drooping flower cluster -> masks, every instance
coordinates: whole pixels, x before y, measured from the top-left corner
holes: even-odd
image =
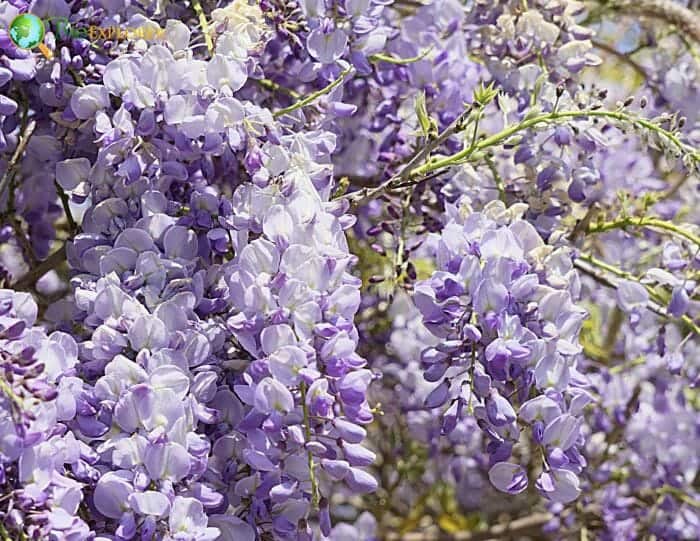
[[[372,453],[359,445],[365,437],[362,426],[373,419],[365,396],[373,376],[355,352],[357,336],[352,320],[359,304],[358,281],[347,273],[351,261],[343,233],[343,216],[323,200],[312,184],[312,175],[325,176],[327,172],[305,168],[304,155],[327,152],[308,141],[297,140],[290,144],[304,153],[278,155],[275,166],[286,170],[278,181],[263,187],[247,184],[234,193],[233,208],[239,222],[240,252],[227,268],[232,313],[226,322],[236,340],[253,359],[246,374],[232,388],[241,401],[252,408],[236,427],[247,439],[224,438],[234,445],[251,471],[233,487],[237,497],[251,496],[272,506],[273,524],[278,536],[294,535],[310,504],[303,495],[311,493],[313,501],[320,497],[316,479],[320,472],[345,483],[355,492],[371,491],[377,482],[359,467],[372,463]]]
[[[590,39],[595,32],[576,23],[584,17],[586,6],[582,2],[557,0],[531,7],[526,3],[510,0],[503,2],[475,2],[468,13],[466,26],[471,50],[485,59],[490,73],[497,79],[506,92],[516,95],[522,105],[529,100],[531,89],[545,80],[574,87],[577,81],[577,74],[587,66],[597,66],[601,60],[593,51],[593,46]]]
[[[168,70],[179,44],[170,39],[166,45],[153,45],[142,54],[115,59],[105,67],[104,84],[78,88],[71,99],[71,113],[93,124],[101,142],[94,165],[82,157],[60,162],[59,183],[71,192],[88,183],[91,203],[82,220],[82,231],[69,248],[69,262],[84,273],[74,276],[75,304],[70,308],[90,331],[80,350],[85,376],[96,381],[89,393],[94,404],[83,434],[98,441],[107,466],[95,487],[95,508],[124,535],[160,530],[165,520],[170,531],[183,527],[178,516],[184,506],[197,518],[190,534],[205,540],[217,534],[205,518],[235,505],[247,510],[248,521],[283,538],[294,538],[307,530],[306,517],[321,497],[318,478],[322,472],[360,492],[373,489],[377,482],[359,467],[369,465],[373,455],[359,445],[372,416],[364,396],[372,376],[354,352],[356,341],[352,318],[359,302],[358,282],[347,273],[351,262],[342,228],[351,225],[342,206],[326,203],[332,178],[327,156],[333,149],[333,138],[320,132],[290,136],[280,135],[269,111],[231,97],[246,81],[246,68],[232,52],[218,53],[208,62],[183,59],[191,78],[148,79],[148,75]],[[110,93],[123,99],[119,110],[108,115]],[[226,32],[218,39],[217,50],[227,46]],[[218,529],[231,530],[231,519]]]
[[[3,494],[2,515],[3,534],[18,538],[25,533],[35,538],[85,539],[89,533],[89,526],[76,514],[83,497],[84,483],[92,478],[97,455],[62,423],[74,418],[80,405],[72,391],[82,384],[76,376],[76,364],[78,360],[78,346],[71,336],[62,332],[54,332],[49,335],[35,325],[38,307],[29,294],[3,289],[0,293],[0,485]]]
[[[463,415],[471,413],[489,440],[488,449],[492,465],[488,476],[496,487],[509,493],[519,493],[527,488],[528,476],[521,466],[509,460],[525,426],[529,428],[533,443],[543,451],[543,470],[537,481],[537,488],[546,498],[566,504],[579,495],[578,477],[585,462],[578,449],[582,409],[591,399],[585,378],[576,368],[575,356],[582,351],[576,338],[586,313],[574,301],[579,292],[578,279],[566,249],[553,249],[545,245],[531,224],[521,219],[524,207],[505,208],[501,202],[489,205],[481,213],[472,213],[466,199],[449,210],[452,219],[444,228],[435,254],[438,269],[430,279],[417,283],[414,297],[425,324],[443,342],[422,351],[421,358],[426,380],[438,383],[424,401],[428,408],[448,407],[443,414],[443,433],[450,433]]]
[[[396,539],[417,529],[427,538],[519,536],[688,539],[698,530],[698,337],[700,333],[697,94],[699,68],[692,49],[697,15],[677,2],[643,2],[642,17],[627,18],[629,3],[538,1],[247,0],[162,2],[11,0],[0,10],[0,539],[217,541]],[[44,49],[26,50],[13,43],[8,29],[16,15],[29,12],[44,20]],[[667,23],[692,30],[685,35],[664,31]]]

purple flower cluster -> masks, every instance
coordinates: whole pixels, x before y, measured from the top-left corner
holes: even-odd
[[[355,352],[357,337],[352,318],[359,304],[359,282],[348,273],[352,262],[343,231],[354,223],[345,206],[329,202],[335,136],[319,131],[285,135],[268,110],[233,97],[256,68],[248,53],[262,36],[255,27],[240,35],[261,13],[243,2],[211,14],[228,25],[219,30],[215,54],[206,62],[187,53],[190,32],[182,22],[169,21],[164,41],[116,58],[104,65],[101,82],[75,87],[61,115],[64,122],[81,123],[83,138],[94,137],[95,144],[55,164],[56,181],[74,202],[84,206],[80,229],[66,250],[73,271],[71,297],[49,306],[48,319],[78,337],[71,350],[80,377],[61,393],[78,404],[61,421],[89,452],[90,462],[80,480],[89,488],[90,529],[126,539],[166,535],[174,539],[254,538],[256,530],[291,539],[306,535],[308,515],[321,504],[321,517],[329,513],[321,482],[341,481],[358,493],[375,490],[376,480],[361,468],[371,463],[374,455],[360,444],[373,417],[365,394],[373,375]],[[243,520],[226,512],[233,506]]]
[[[566,1],[246,0],[165,2],[12,0],[0,4],[0,541],[329,541],[395,539],[418,530],[426,539],[468,536],[621,539],[693,539],[700,527],[699,446],[700,219],[696,178],[700,165],[695,12],[674,2],[600,4]],[[24,12],[44,19],[44,49],[24,50],[12,41],[8,26]],[[79,34],[77,27],[143,29],[139,36]],[[668,24],[688,32],[665,32]]]
[[[84,482],[92,477],[97,454],[64,424],[75,417],[80,405],[73,392],[82,385],[76,374],[76,365],[78,361],[78,346],[71,336],[62,332],[54,332],[48,335],[41,328],[34,326],[37,316],[37,306],[30,294],[0,290],[0,462],[0,484],[4,498],[10,498],[13,504],[3,516],[4,531],[23,531],[35,539],[61,538],[66,539],[85,539],[89,533],[89,525],[75,514],[83,498]]]
[[[438,383],[424,400],[427,408],[441,408],[448,403],[443,415],[442,433],[449,434],[465,413],[473,414],[489,442],[487,446],[491,461],[490,480],[500,490],[515,494],[527,489],[528,475],[520,465],[508,461],[524,427],[529,428],[533,442],[542,450],[543,470],[536,483],[538,491],[550,500],[568,504],[580,494],[578,476],[586,462],[579,450],[582,409],[592,400],[586,379],[577,369],[575,357],[581,350],[577,337],[586,312],[574,303],[580,286],[569,255],[564,248],[553,250],[545,245],[531,224],[520,219],[525,207],[506,208],[499,202],[487,206],[482,212],[473,213],[466,200],[448,210],[451,219],[444,228],[435,253],[438,269],[429,279],[416,284],[414,297],[426,327],[443,341],[420,354],[426,380]]]

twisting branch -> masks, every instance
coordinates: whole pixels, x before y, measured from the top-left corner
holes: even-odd
[[[611,8],[627,13],[645,16],[664,21],[675,26],[684,33],[693,38],[696,42],[700,43],[700,17],[693,11],[671,0],[622,0],[612,4]]]

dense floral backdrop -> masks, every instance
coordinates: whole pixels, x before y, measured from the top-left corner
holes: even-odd
[[[664,0],[232,0],[8,0],[0,3],[0,540],[340,541],[485,539],[694,540],[700,535],[700,25],[699,3]],[[20,48],[9,28],[23,12],[38,16],[46,29],[41,48]]]

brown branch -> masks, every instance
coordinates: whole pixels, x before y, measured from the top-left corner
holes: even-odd
[[[670,0],[622,0],[622,1],[614,3],[612,7],[626,13],[640,15],[664,21],[675,26],[697,42],[700,43],[700,17],[694,11],[684,7]]]
[[[60,249],[48,256],[48,258],[41,262],[11,286],[12,289],[20,291],[31,289],[40,278],[66,260],[66,248],[64,244]]]
[[[658,91],[658,87],[654,84],[648,81],[649,75],[643,66],[631,58],[631,53],[622,53],[609,44],[596,40],[591,40],[594,47],[613,56],[623,63],[629,66],[645,80],[649,86]]]
[[[20,136],[17,146],[0,181],[0,198],[1,198],[13,178],[21,156],[30,140],[36,125],[35,121],[30,121],[23,132]]]
[[[70,207],[70,201],[69,197],[65,192],[62,187],[58,182],[59,181],[54,180],[54,184],[62,204],[68,225],[70,234],[73,235],[78,231],[78,227],[72,215]]]
[[[13,214],[7,218],[9,223],[13,229],[17,243],[27,261],[30,266],[34,266],[36,263],[36,257],[30,241],[25,234],[21,222],[16,215]]]
[[[507,523],[494,525],[484,531],[470,532],[460,532],[453,534],[449,534],[442,532],[414,532],[401,535],[397,534],[387,536],[387,541],[497,541],[503,541],[512,537],[530,535],[539,538],[543,526],[552,519],[552,515],[545,513],[536,513],[529,516],[516,519]]]

